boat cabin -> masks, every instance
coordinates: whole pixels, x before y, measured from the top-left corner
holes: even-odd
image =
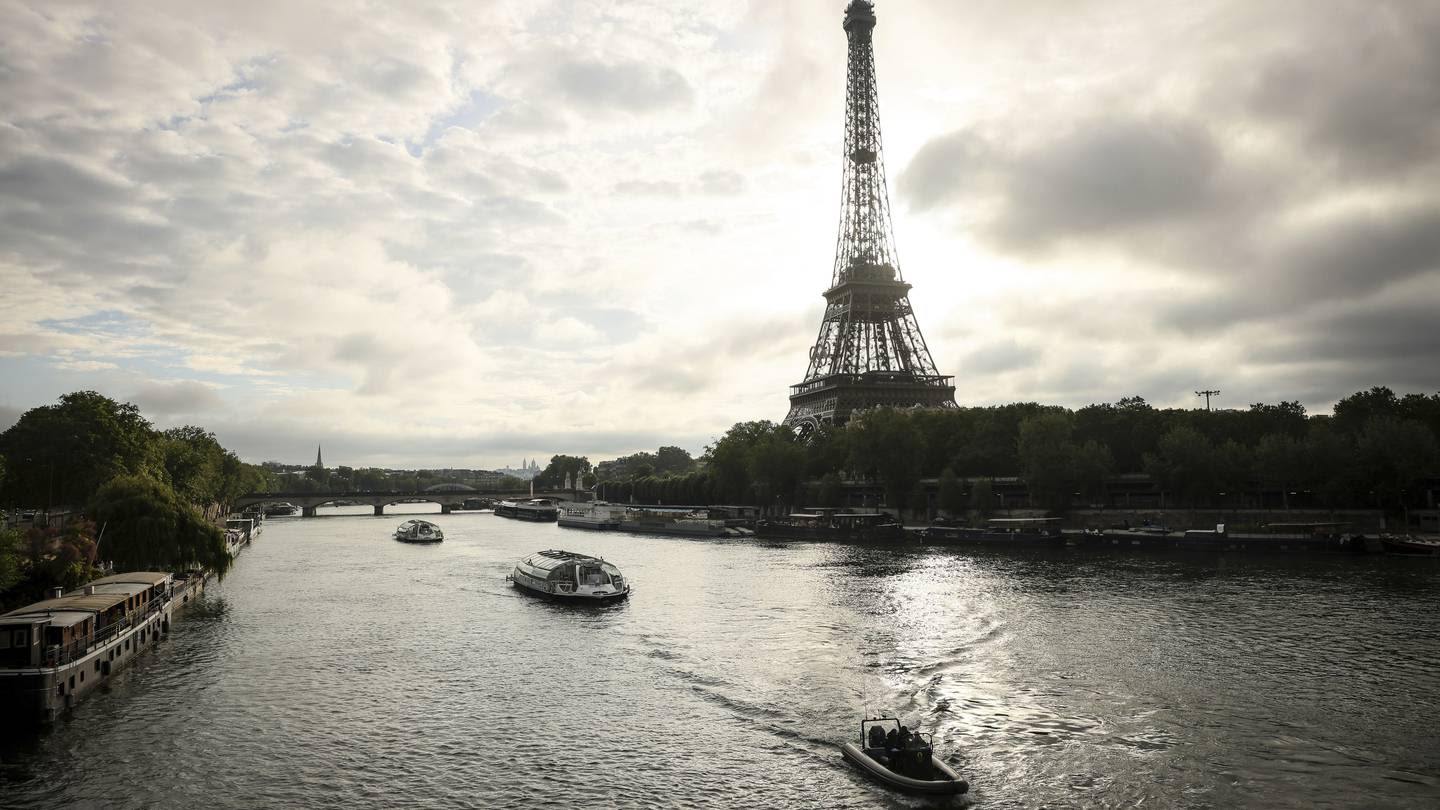
[[[547,550],[533,554],[517,563],[516,573],[544,583],[549,592],[562,594],[573,593],[580,587],[591,588],[612,584],[618,591],[624,587],[624,579],[617,567],[602,559],[560,550]]]
[[[49,665],[66,660],[133,623],[137,616],[148,612],[152,605],[162,603],[168,593],[171,575],[163,572],[131,572],[98,579],[79,589],[0,615],[0,667],[27,668]]]

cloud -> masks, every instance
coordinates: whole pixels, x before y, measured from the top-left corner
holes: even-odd
[[[136,399],[158,420],[199,420],[247,457],[305,461],[319,439],[351,458],[486,466],[486,454],[621,453],[718,435],[735,420],[781,417],[814,337],[835,241],[847,47],[833,0],[735,4],[691,0],[545,4],[497,0],[480,11],[460,5],[293,4],[261,14],[214,0],[167,6],[11,1],[0,38],[0,318],[0,401],[35,406],[81,386]],[[1440,170],[1436,11],[1423,4],[1195,2],[1179,12],[1167,4],[925,0],[882,12],[874,43],[900,256],[940,371],[959,375],[962,402],[1044,399],[1075,405],[1139,393],[1158,403],[1187,404],[1196,386],[1221,387],[1240,401],[1303,397],[1312,407],[1377,374],[1434,390],[1433,329],[1420,315],[1439,286]]]
[[[689,105],[693,100],[694,91],[684,76],[672,68],[635,61],[607,62],[592,58],[567,57],[559,59],[550,70],[548,86],[564,100],[587,112],[643,114]]]
[[[177,416],[194,417],[206,415],[223,408],[226,402],[213,386],[190,380],[182,380],[168,383],[158,382],[144,385],[125,398],[138,406],[148,418],[169,419]]]

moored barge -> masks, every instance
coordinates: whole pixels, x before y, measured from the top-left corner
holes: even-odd
[[[795,513],[776,519],[761,520],[756,524],[755,535],[763,539],[782,539],[858,541],[895,541],[905,539],[904,527],[890,515],[883,513],[842,512],[831,510],[817,510],[813,512]]]
[[[169,572],[127,572],[101,578],[68,593],[54,592],[50,598],[0,615],[0,709],[8,719],[37,725],[53,721],[57,715],[131,662],[140,651],[154,645],[161,636],[169,632],[174,607],[181,602],[174,597],[183,593],[186,602],[191,594],[191,582],[176,583]]]
[[[620,528],[624,507],[616,506],[601,501],[586,503],[565,503],[560,507],[557,521],[558,525],[565,527],[598,530],[611,530]]]
[[[494,512],[496,516],[540,522],[553,522],[557,520],[559,510],[554,500],[548,499],[533,499],[525,501],[514,501],[506,500],[495,503]]]

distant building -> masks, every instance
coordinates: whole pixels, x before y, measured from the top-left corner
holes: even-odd
[[[499,473],[517,478],[523,481],[528,481],[533,479],[539,475],[542,469],[536,460],[523,460],[520,469],[508,468],[504,468],[497,471]]]

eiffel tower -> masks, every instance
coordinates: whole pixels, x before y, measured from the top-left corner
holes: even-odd
[[[895,249],[882,150],[872,39],[876,17],[870,0],[851,0],[845,11],[843,27],[848,38],[848,73],[841,219],[831,286],[824,294],[827,306],[803,383],[791,387],[790,410],[783,423],[804,435],[823,424],[841,425],[856,411],[878,406],[955,408],[953,377],[939,375],[907,298],[911,287],[901,276]]]

